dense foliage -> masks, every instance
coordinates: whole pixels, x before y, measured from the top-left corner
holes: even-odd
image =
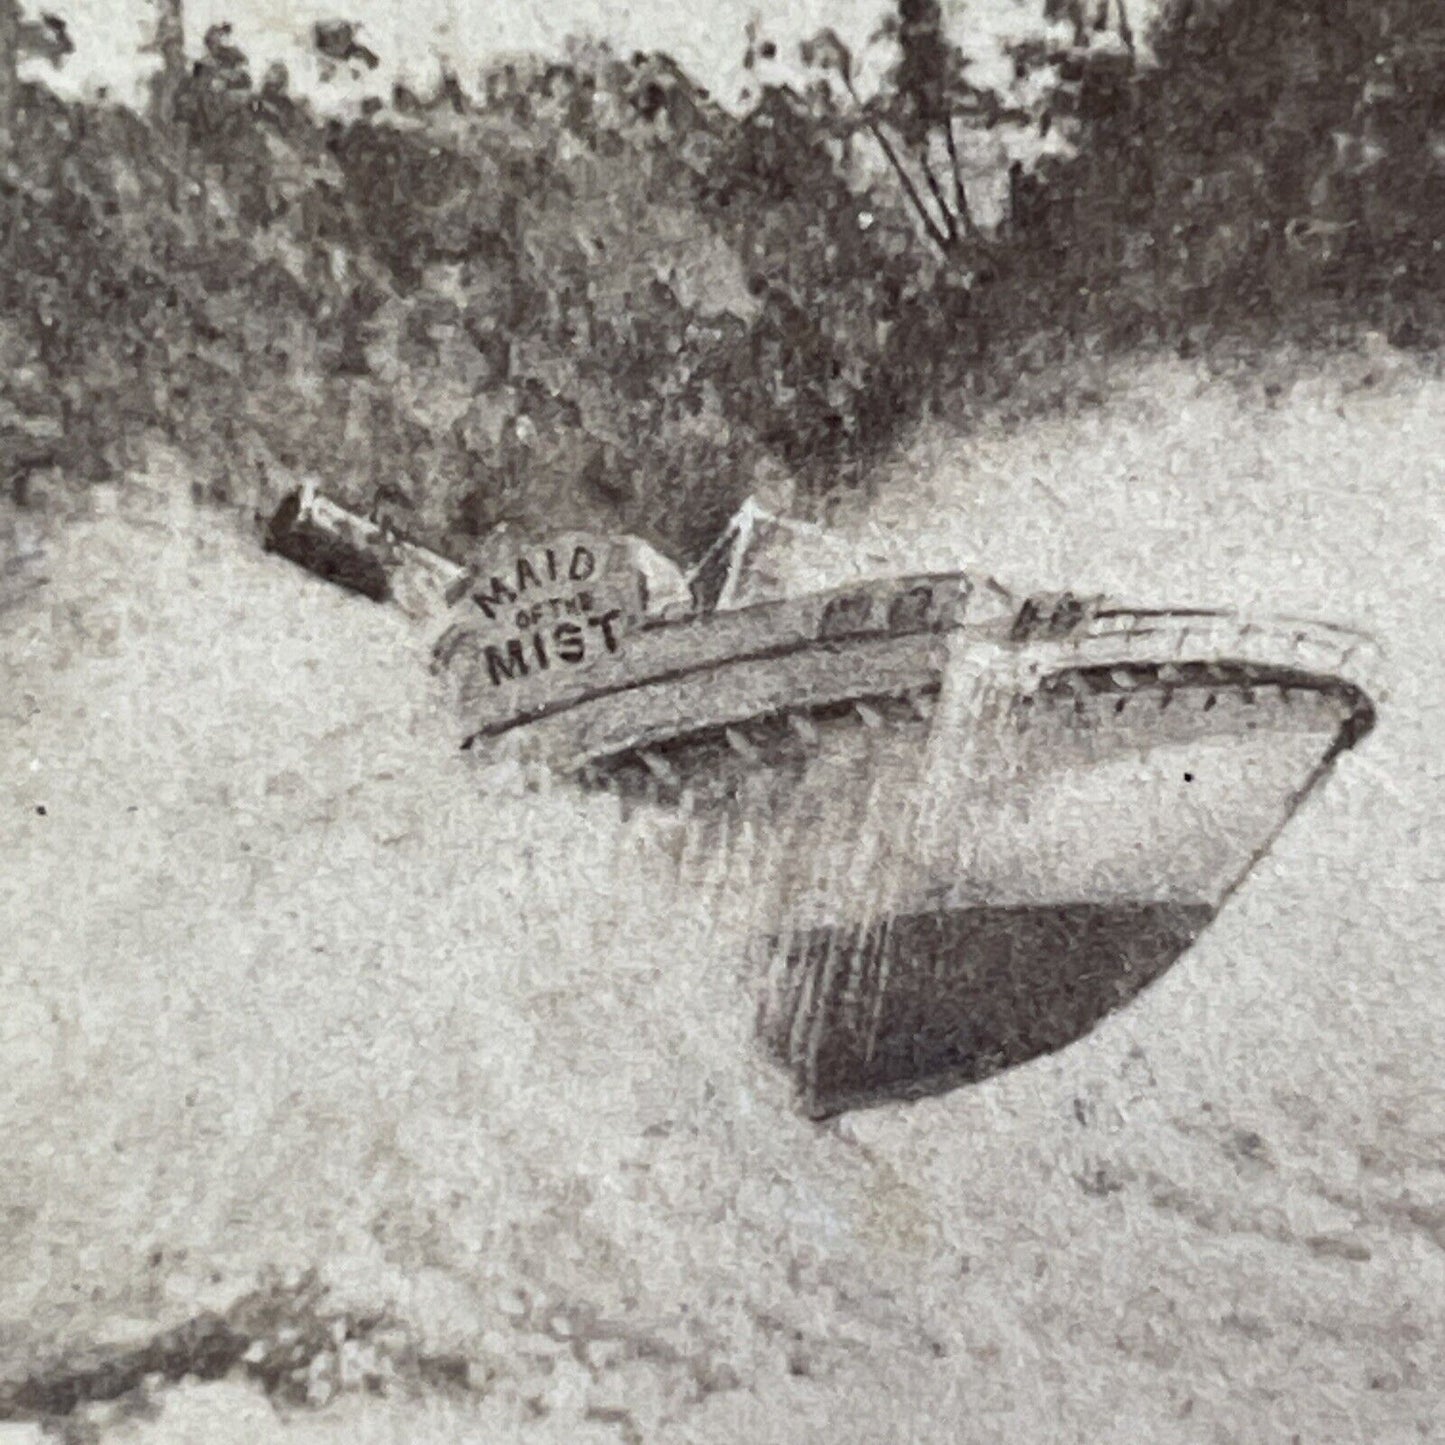
[[[1030,192],[1017,275],[1030,277],[1066,325],[1120,339],[1157,335],[1190,347],[1234,328],[1314,342],[1368,325],[1406,346],[1439,342],[1445,282],[1445,12],[1431,0],[1173,0],[1151,38],[1156,64],[1095,66],[1081,76],[1076,98],[1087,136],[1078,156]]]
[[[0,460],[16,479],[51,460],[82,479],[113,475],[146,439],[168,438],[214,494],[263,499],[308,473],[359,507],[387,507],[406,528],[453,550],[500,520],[545,518],[636,530],[680,554],[694,554],[760,477],[779,470],[815,494],[855,484],[908,418],[967,379],[988,387],[1043,344],[1206,344],[1223,329],[1289,326],[1313,337],[1368,323],[1407,343],[1435,339],[1445,270],[1445,24],[1432,0],[1174,0],[1141,59],[1122,11],[1049,0],[1056,29],[1014,50],[1015,91],[978,86],[931,0],[902,0],[887,35],[898,57],[877,95],[859,96],[845,49],[826,34],[808,48],[818,84],[763,86],[741,116],[719,107],[665,56],[573,50],[564,61],[502,66],[468,89],[449,75],[430,97],[402,90],[347,122],[323,116],[293,94],[279,65],[257,77],[223,25],[208,31],[200,59],[179,65],[179,6],[170,0],[169,57],[145,117],[104,102],[64,103],[43,87],[0,76],[0,110],[8,109],[0,184]],[[984,219],[968,187],[977,142],[1008,131],[1068,140],[1009,163],[1001,213]],[[376,64],[350,25],[318,26],[316,47],[338,64]],[[52,25],[32,38],[62,59],[68,40]]]

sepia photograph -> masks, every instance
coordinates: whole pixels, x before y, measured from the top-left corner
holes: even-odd
[[[1439,0],[724,0],[696,11],[668,0],[0,0],[0,1445],[994,1445],[1399,1445],[1445,1439],[1445,13]]]

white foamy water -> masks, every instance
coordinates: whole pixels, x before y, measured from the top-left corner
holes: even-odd
[[[232,1383],[161,1392],[159,1415],[112,1422],[110,1439],[616,1440],[624,1423],[648,1440],[1289,1440],[1423,1439],[1445,1413],[1444,994],[1439,985],[1441,493],[1445,386],[1406,372],[1362,392],[1331,378],[1299,385],[1270,407],[1162,365],[1101,410],[963,437],[923,434],[868,518],[916,567],[978,563],[1011,584],[1332,616],[1373,628],[1391,654],[1379,729],[1309,803],[1206,936],[1157,986],[1076,1046],[973,1088],[816,1127],[794,1115],[788,1081],[755,1050],[735,868],[713,867],[708,890],[675,887],[660,855],[688,838],[463,759],[429,689],[423,647],[404,620],[325,588],[206,517],[102,518],[66,532],[45,560],[50,584],[0,615],[4,765],[0,796],[0,998],[0,1339],[8,1377],[54,1346],[130,1340],[242,1295],[264,1270],[315,1266],[340,1299],[393,1309],[433,1351],[458,1351],[476,1366],[470,1393],[378,1400],[360,1394],[283,1421],[253,1387]],[[742,870],[771,871],[767,839],[739,842]]]

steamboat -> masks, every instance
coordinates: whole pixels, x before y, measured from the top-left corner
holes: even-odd
[[[882,1100],[939,1092],[1064,1045],[1147,986],[1191,946],[1308,795],[1374,724],[1372,642],[1349,627],[1292,618],[1247,618],[1209,609],[1143,607],[1067,593],[1021,597],[973,571],[893,575],[809,529],[748,506],[689,576],[632,540],[565,535],[528,546],[501,537],[467,569],[428,565],[441,628],[433,659],[453,685],[461,745],[485,756],[518,755],[647,808],[682,814],[717,840],[750,838],[747,890],[762,1045],[792,1076],[802,1110],[816,1118]],[[365,576],[400,576],[419,567],[395,545]],[[376,560],[379,535],[359,528],[350,543]],[[315,501],[289,515],[318,527]]]

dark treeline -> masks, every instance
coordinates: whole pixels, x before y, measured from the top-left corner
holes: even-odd
[[[1340,338],[1363,326],[1385,332],[1397,346],[1438,344],[1445,266],[1445,7],[1423,0],[1174,0],[1152,37],[1155,65],[1095,67],[1079,89],[1087,142],[1038,198],[1021,256],[1063,325],[1119,341],[1154,336],[1189,348],[1230,330],[1307,342]]]
[[[903,424],[962,387],[1003,388],[1022,366],[1057,366],[1068,347],[1204,346],[1235,332],[1328,341],[1369,325],[1403,344],[1433,344],[1439,334],[1445,251],[1445,17],[1434,0],[1176,0],[1142,45],[1118,0],[1045,0],[1055,29],[1013,54],[1029,103],[971,84],[967,53],[945,39],[936,0],[900,0],[885,37],[897,57],[879,92],[859,95],[849,53],[829,34],[806,46],[812,83],[760,86],[742,115],[720,108],[666,57],[574,49],[565,60],[498,66],[467,87],[452,75],[424,97],[400,88],[347,121],[317,114],[275,65],[258,75],[221,25],[187,58],[179,0],[160,5],[160,68],[144,115],[105,102],[67,103],[15,73],[27,51],[61,63],[71,41],[58,20],[27,21],[0,0],[0,460],[18,499],[32,471],[50,465],[81,481],[113,477],[159,437],[185,456],[198,487],[218,498],[265,501],[302,474],[451,551],[503,519],[624,527],[691,556],[768,469],[783,469],[816,496],[855,485]],[[1005,131],[1069,136],[1068,154],[1013,162],[995,215],[974,195],[976,142]],[[364,73],[378,63],[353,25],[318,25],[314,39],[325,64]]]

